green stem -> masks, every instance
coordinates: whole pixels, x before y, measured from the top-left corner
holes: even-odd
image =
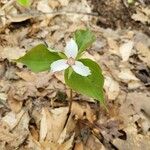
[[[67,114],[67,118],[65,122],[64,127],[64,129],[68,121],[71,111],[73,98],[73,93],[71,88],[70,90],[70,95],[69,100],[70,98],[69,103],[69,109]]]
[[[71,112],[72,105],[73,97],[73,92],[71,88],[70,90],[70,95],[69,108],[68,114],[72,113]]]

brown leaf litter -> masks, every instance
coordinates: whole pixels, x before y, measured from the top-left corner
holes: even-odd
[[[78,150],[89,150],[124,149],[149,150],[150,142],[149,144],[150,115],[149,108],[150,104],[149,99],[150,71],[149,56],[149,37],[140,31],[125,29],[127,30],[113,30],[109,28],[105,29],[96,25],[97,19],[93,16],[91,2],[84,0],[71,1],[53,0],[40,0],[36,2],[32,2],[31,9],[24,8],[11,1],[4,1],[0,2],[0,27],[2,27],[0,30],[0,150],[8,149],[47,150],[67,150],[71,149]],[[96,34],[96,41],[91,48],[85,53],[84,57],[87,57],[98,62],[102,68],[105,79],[104,89],[106,102],[107,102],[108,112],[96,102],[92,99],[86,97],[74,92],[73,95],[73,103],[70,116],[68,114],[69,88],[65,86],[62,73],[52,74],[48,71],[37,74],[33,73],[21,64],[12,62],[13,60],[25,54],[26,51],[37,44],[46,42],[49,47],[54,47],[58,50],[63,50],[66,42],[72,35],[75,30],[88,27]],[[146,23],[149,16],[147,7],[140,7],[138,2],[136,14],[131,18],[141,21],[142,25]],[[141,18],[141,13],[144,14],[146,18]],[[112,26],[115,22],[110,22]],[[56,11],[60,13],[51,13]]]

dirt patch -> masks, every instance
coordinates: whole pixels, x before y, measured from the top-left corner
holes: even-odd
[[[99,15],[97,22],[97,26],[98,25],[104,28],[111,28],[115,29],[120,28],[122,29],[127,28],[132,29],[141,30],[148,34],[150,34],[149,30],[148,29],[148,24],[144,24],[139,21],[134,21],[136,20],[132,19],[132,15],[137,12],[136,11],[137,7],[143,7],[148,6],[149,3],[150,5],[150,1],[148,0],[142,3],[133,3],[129,5],[127,2],[128,1],[120,0],[111,0],[113,1],[107,0],[92,0],[91,3],[92,3],[94,7],[93,6],[93,11],[98,13]]]

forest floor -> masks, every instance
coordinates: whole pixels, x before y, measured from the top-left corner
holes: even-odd
[[[101,150],[150,150],[150,37],[149,39],[150,32],[149,28],[150,22],[150,0],[136,0],[130,4],[125,0],[42,0],[34,1],[29,9],[20,6],[13,0],[1,0],[0,3],[0,150]],[[57,49],[63,50],[66,42],[73,34],[78,29],[84,29],[88,28],[96,35],[96,41],[92,46],[85,54],[85,56],[94,60],[101,66],[105,80],[104,87],[105,95],[105,99],[109,111],[108,112],[97,102],[85,96],[74,92],[71,113],[68,117],[69,88],[64,84],[63,73],[58,73],[52,75],[49,71],[35,74],[26,67],[19,63],[14,63],[13,60],[23,56],[27,50],[40,43],[45,43],[50,47]]]

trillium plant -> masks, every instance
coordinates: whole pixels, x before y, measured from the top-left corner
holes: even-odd
[[[92,73],[91,72],[89,68],[90,67],[85,66],[81,61],[77,61],[77,57],[76,59],[78,52],[78,46],[75,40],[73,39],[72,39],[67,43],[64,53],[66,57],[65,59],[61,59],[56,61],[51,64],[51,68],[50,66],[52,72],[54,72],[64,70],[70,67],[78,74],[82,76],[88,76]]]
[[[59,52],[47,47],[46,45],[42,44],[40,44],[34,47],[30,50],[22,57],[15,61],[25,64],[29,69],[30,69],[34,72],[36,72],[49,71],[54,73],[57,72],[65,70],[64,71],[64,77],[66,85],[71,88],[70,97],[70,107],[71,109],[72,95],[72,90],[73,90],[79,93],[90,97],[104,104],[104,97],[103,90],[104,78],[100,67],[96,62],[92,60],[87,58],[83,58],[84,53],[92,44],[95,40],[95,36],[94,35],[90,30],[86,29],[87,30],[77,30],[74,35],[74,37],[69,40],[66,44],[66,46],[63,51]]]

